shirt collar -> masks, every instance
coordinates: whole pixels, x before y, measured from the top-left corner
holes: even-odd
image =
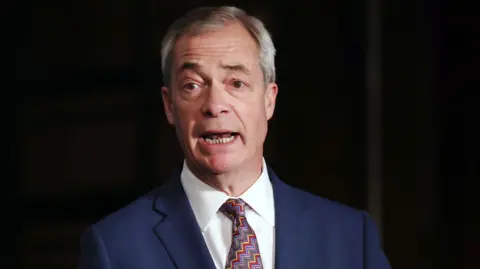
[[[230,198],[241,198],[260,216],[271,226],[275,226],[273,190],[268,173],[265,160],[263,158],[262,171],[260,176],[250,188],[239,197],[230,197],[225,193],[215,189],[197,178],[188,167],[184,160],[181,176],[181,181],[184,189],[189,200],[201,230],[204,231],[223,203]]]

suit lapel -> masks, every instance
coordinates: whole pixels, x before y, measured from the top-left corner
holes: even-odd
[[[207,269],[216,269],[204,240],[187,197],[181,185],[180,176],[179,168],[167,183],[159,189],[152,209],[164,217],[154,228],[154,231],[167,250],[178,269],[192,269],[196,268]],[[268,171],[272,183],[275,203],[275,269],[306,268],[310,266],[306,262],[309,250],[301,246],[308,246],[308,232],[303,232],[303,226],[309,222],[305,216],[306,206],[297,198],[298,194],[295,189],[282,182],[269,166]]]
[[[305,208],[296,197],[294,189],[281,181],[276,175],[269,167],[269,176],[271,180],[273,188],[275,203],[275,269],[309,268],[306,262],[306,258],[309,251],[303,247],[308,239],[307,233],[303,232],[302,225],[305,225],[305,218],[303,218]]]
[[[194,215],[193,211],[181,185],[180,176],[180,171],[175,171],[171,179],[160,189],[154,204],[154,210],[165,217],[154,227],[155,233],[164,245],[178,269],[192,269],[196,268],[209,269],[215,269],[214,264]]]

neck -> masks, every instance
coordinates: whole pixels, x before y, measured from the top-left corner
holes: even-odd
[[[195,165],[191,165],[187,159],[187,164],[189,168],[195,176],[205,183],[216,189],[225,193],[231,197],[238,197],[242,194],[254,184],[260,176],[262,172],[263,160],[264,159],[260,158],[257,160],[253,160],[247,165],[245,165],[238,169],[223,173],[217,174],[205,170],[207,169],[200,169],[195,167]]]

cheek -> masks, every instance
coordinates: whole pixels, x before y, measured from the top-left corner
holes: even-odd
[[[178,135],[182,137],[187,138],[191,136],[195,124],[194,115],[191,110],[186,107],[177,106],[174,110],[174,115],[175,123]]]
[[[176,119],[177,123],[184,124],[182,123],[188,122],[191,117],[193,113],[193,108],[194,108],[191,103],[186,102],[179,97],[177,96],[176,98],[174,108],[173,106],[174,115]]]
[[[267,122],[266,115],[266,111],[264,106],[262,102],[258,102],[250,106],[246,107],[245,114],[245,120],[248,121],[247,128],[249,128],[250,135],[254,136],[258,136],[259,134],[263,135],[265,127]]]

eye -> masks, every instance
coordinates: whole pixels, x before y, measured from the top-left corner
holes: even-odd
[[[189,91],[194,90],[200,87],[198,84],[194,83],[187,83],[183,85],[183,89],[187,90]]]
[[[232,84],[233,87],[239,89],[245,87],[246,85],[243,81],[237,80],[233,80],[231,84]]]

